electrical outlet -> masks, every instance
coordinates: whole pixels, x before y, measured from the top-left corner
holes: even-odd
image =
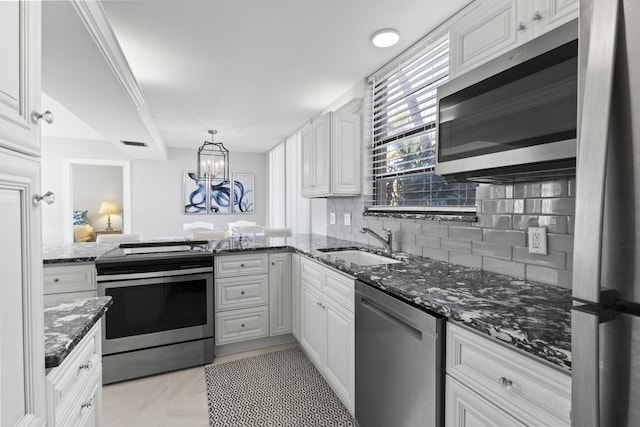
[[[351,214],[349,213],[345,213],[344,216],[344,225],[347,226],[351,226]]]
[[[330,212],[329,223],[333,225],[334,224],[336,224],[336,216],[335,212]]]
[[[529,253],[540,254],[547,254],[547,233],[545,227],[528,227],[528,243]]]

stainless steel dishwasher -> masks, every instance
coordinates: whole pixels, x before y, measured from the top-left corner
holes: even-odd
[[[429,313],[412,306],[357,280],[356,285],[355,327],[356,345],[356,367],[355,416],[361,427],[416,426],[441,426],[443,422],[444,390],[443,358],[444,354],[444,318]]]

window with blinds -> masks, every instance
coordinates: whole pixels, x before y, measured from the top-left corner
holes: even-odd
[[[370,134],[371,142],[369,152],[372,165],[372,175],[374,194],[374,207],[425,208],[475,206],[475,184],[449,182],[433,173],[436,151],[436,87],[448,80],[449,41],[446,37],[396,61],[396,66],[370,78],[372,114]]]

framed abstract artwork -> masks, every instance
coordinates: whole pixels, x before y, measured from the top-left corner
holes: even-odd
[[[246,173],[233,173],[233,212],[237,214],[253,214],[255,211],[254,174]]]
[[[202,181],[198,180],[195,172],[183,172],[183,210],[184,214],[206,214],[208,210],[207,207],[207,189],[205,183]]]
[[[225,181],[223,182],[216,182],[210,183],[208,190],[209,192],[207,200],[209,201],[208,212],[210,213],[231,214],[233,211],[231,188],[229,181]]]

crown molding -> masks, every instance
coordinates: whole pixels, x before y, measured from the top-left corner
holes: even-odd
[[[94,40],[116,77],[120,82],[132,103],[137,107],[144,105],[146,100],[140,88],[125,56],[109,22],[101,2],[97,0],[71,0],[71,3]]]

